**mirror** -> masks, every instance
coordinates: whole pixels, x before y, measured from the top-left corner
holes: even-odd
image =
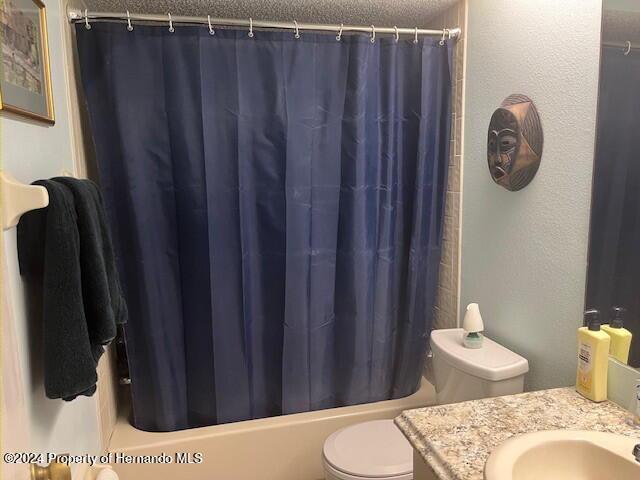
[[[586,307],[600,310],[601,323],[609,323],[614,317],[614,308],[621,308],[625,327],[633,334],[628,365],[640,368],[640,3],[636,0],[604,0],[598,111],[592,200],[586,299]]]

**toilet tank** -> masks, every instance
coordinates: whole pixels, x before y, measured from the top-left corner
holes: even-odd
[[[433,365],[437,403],[442,404],[520,393],[524,390],[524,377],[528,370],[528,363],[526,359],[484,336],[483,346],[479,349],[470,349],[463,346],[464,329],[459,329],[445,329],[432,331],[430,340],[433,357]]]

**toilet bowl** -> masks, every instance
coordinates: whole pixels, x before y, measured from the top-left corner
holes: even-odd
[[[481,349],[470,349],[463,346],[464,329],[445,329],[432,331],[430,343],[433,354],[433,366],[435,379],[436,399],[438,404],[451,403],[488,397],[521,393],[524,386],[524,376],[528,371],[528,363],[526,359],[486,337]],[[323,450],[323,461],[326,480],[411,480],[413,476],[413,453],[411,445],[391,420],[378,420],[353,425],[334,432],[325,442]]]
[[[365,422],[350,426],[337,431],[328,437],[324,444],[323,451],[323,460],[326,480],[362,480],[375,479],[412,480],[412,447],[400,431],[394,424],[392,420],[386,419]]]

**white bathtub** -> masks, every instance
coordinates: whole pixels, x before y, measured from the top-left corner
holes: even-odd
[[[321,454],[324,441],[334,431],[345,426],[364,421],[396,417],[401,411],[435,404],[435,393],[431,385],[424,378],[421,387],[414,395],[400,399],[310,412],[165,433],[144,432],[133,428],[124,417],[119,419],[111,439],[109,450],[113,455],[159,455],[163,453],[174,459],[172,464],[135,464],[111,463],[122,480],[152,479],[157,480],[318,480],[323,478]],[[175,462],[177,452],[195,454],[202,454],[202,464],[179,464]]]

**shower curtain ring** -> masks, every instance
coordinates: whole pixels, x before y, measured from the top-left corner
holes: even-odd
[[[172,16],[170,12],[168,13],[169,23],[169,32],[173,33],[175,30],[173,26]]]
[[[210,15],[207,15],[209,31],[209,34],[213,36],[214,34],[215,36],[215,32],[213,28],[211,23],[211,19]]]
[[[399,40],[399,34],[398,27],[396,26],[394,26],[395,34],[395,42],[397,43]]]
[[[339,41],[341,41],[341,39],[343,31],[344,23],[343,25],[341,22],[340,27],[337,37],[336,35],[336,40]]]
[[[92,29],[88,19],[88,9],[85,8],[84,14],[85,20],[85,28],[88,30]]]
[[[299,40],[300,36],[298,24],[296,20],[294,20],[295,29],[295,33],[294,37]]]
[[[371,29],[372,31],[370,41],[372,44],[375,43],[375,38],[376,34],[375,27],[374,25],[371,25]]]
[[[413,43],[416,44],[418,43],[418,27],[415,27],[415,30]]]
[[[126,11],[127,17],[127,30],[130,32],[134,30],[134,29],[131,22],[129,10]]]
[[[631,46],[632,46],[630,41],[626,41],[626,48],[624,52],[624,55],[627,56],[630,54],[631,50]]]
[[[445,44],[445,38],[447,34],[448,30],[449,29],[444,28],[442,31],[442,37],[439,43],[440,46],[444,46]]]
[[[254,37],[253,28],[253,22],[251,16],[249,19],[249,28],[248,37],[252,38]]]

